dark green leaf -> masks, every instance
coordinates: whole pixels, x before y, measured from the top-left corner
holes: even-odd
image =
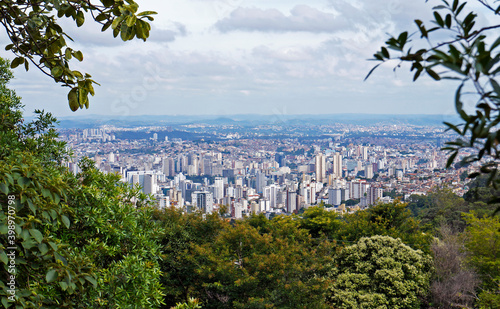
[[[57,279],[58,275],[57,271],[53,269],[52,269],[48,271],[46,275],[46,279],[47,283],[49,283],[53,282]]]
[[[39,250],[42,255],[44,255],[49,251],[48,246],[44,243],[42,243],[38,245]]]
[[[434,11],[434,15],[435,19],[436,22],[439,26],[444,27],[444,22],[441,16],[438,12]]]
[[[70,227],[70,221],[68,217],[64,215],[63,216],[62,214],[61,219],[64,225],[68,228]]]
[[[43,235],[39,230],[35,229],[30,229],[29,232],[33,237],[39,244],[43,241]]]
[[[8,185],[4,183],[0,183],[0,191],[6,195],[10,194],[9,193],[9,187]]]
[[[446,166],[448,169],[453,163],[455,159],[458,154],[458,152],[455,152],[448,158]]]
[[[97,287],[97,282],[93,277],[89,276],[85,276],[85,279],[91,283],[94,287]]]
[[[74,111],[78,110],[79,106],[78,99],[77,91],[79,90],[77,88],[73,88],[68,94],[68,98],[69,104],[71,110]]]

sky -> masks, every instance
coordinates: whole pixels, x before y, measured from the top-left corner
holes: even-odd
[[[23,99],[27,115],[35,109],[44,109],[58,116],[77,116],[97,114],[120,116],[147,115],[164,115],[305,114],[367,113],[374,114],[454,114],[453,97],[457,85],[452,82],[436,82],[426,77],[414,83],[407,67],[393,72],[394,64],[381,67],[365,82],[365,77],[375,63],[368,61],[390,35],[395,35],[404,30],[416,30],[413,19],[429,20],[434,2],[397,0],[221,0],[136,0],[142,10],[155,10],[157,14],[148,40],[125,42],[113,37],[111,31],[101,33],[98,25],[89,20],[80,28],[76,28],[71,21],[63,20],[61,24],[75,41],[69,45],[84,52],[83,63],[72,63],[73,67],[89,73],[102,86],[96,86],[96,96],[90,98],[90,109],[71,112],[67,102],[68,88],[62,87],[32,68],[28,73],[20,67],[14,71],[16,78],[11,85]],[[0,57],[14,58],[7,51],[1,51]],[[6,34],[0,34],[0,42],[5,42]]]

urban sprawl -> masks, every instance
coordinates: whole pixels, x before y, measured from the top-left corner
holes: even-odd
[[[241,218],[252,213],[264,213],[268,218],[280,214],[291,214],[313,205],[322,204],[329,210],[341,213],[353,212],[381,202],[392,202],[393,198],[407,199],[412,195],[424,195],[437,186],[447,186],[460,196],[468,189],[466,176],[472,167],[465,168],[457,166],[445,170],[448,154],[441,150],[445,141],[452,140],[453,136],[444,132],[441,126],[380,125],[366,126],[347,125],[287,126],[272,125],[243,127],[231,125],[209,125],[197,124],[174,127],[146,127],[124,128],[109,126],[91,129],[67,129],[60,132],[61,139],[67,142],[73,153],[72,160],[65,163],[75,173],[79,172],[78,161],[85,156],[92,158],[97,168],[108,173],[118,173],[124,182],[141,187],[142,191],[154,199],[159,207],[177,207],[188,212],[199,211],[206,213],[218,212],[228,217]]]

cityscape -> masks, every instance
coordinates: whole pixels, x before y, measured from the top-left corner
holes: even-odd
[[[0,25],[3,47],[0,51],[0,296],[1,308],[140,309],[367,309],[394,308],[407,309],[500,308],[500,22],[500,0],[307,0],[175,0],[167,1],[145,0],[0,1]]]
[[[92,129],[63,129],[60,136],[73,152],[73,159],[65,164],[75,173],[79,173],[78,160],[85,156],[92,158],[97,168],[106,173],[118,173],[123,181],[133,186],[140,186],[144,193],[149,194],[159,208],[174,207],[189,212],[222,213],[227,217],[238,219],[251,214],[265,214],[269,219],[278,214],[293,214],[312,206],[321,204],[338,213],[351,213],[379,203],[390,203],[396,198],[407,200],[413,195],[425,195],[435,187],[447,186],[460,196],[467,192],[468,170],[464,168],[445,168],[448,157],[447,152],[442,151],[443,141],[453,139],[453,134],[444,131],[444,127],[437,125],[424,126],[382,123],[373,125],[345,124],[292,125],[274,124],[249,125],[189,123],[181,125],[167,126],[118,127],[107,125]]]

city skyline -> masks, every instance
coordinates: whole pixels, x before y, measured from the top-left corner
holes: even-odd
[[[81,50],[85,57],[84,62],[74,64],[76,68],[88,71],[101,86],[96,88],[96,96],[91,98],[90,109],[71,113],[66,100],[67,91],[34,69],[26,73],[23,69],[16,69],[12,86],[23,99],[28,116],[35,108],[48,110],[57,116],[82,116],[94,114],[119,116],[142,115],[211,115],[254,114],[280,115],[353,113],[386,114],[454,114],[453,98],[455,86],[452,82],[435,82],[427,78],[413,84],[411,75],[403,68],[394,74],[391,66],[381,67],[367,82],[362,81],[375,63],[365,60],[370,58],[389,36],[403,29],[413,29],[413,18],[429,19],[434,1],[416,1],[408,3],[400,1],[359,1],[354,3],[342,0],[288,1],[253,1],[249,3],[238,0],[188,1],[172,1],[165,3],[146,0],[140,2],[140,10],[153,10],[158,12],[148,41],[121,42],[108,32],[100,33],[100,27],[89,22],[83,26],[84,31],[76,31],[69,20],[62,22],[75,42],[70,45]],[[0,56],[12,59],[12,55],[2,50]]]

